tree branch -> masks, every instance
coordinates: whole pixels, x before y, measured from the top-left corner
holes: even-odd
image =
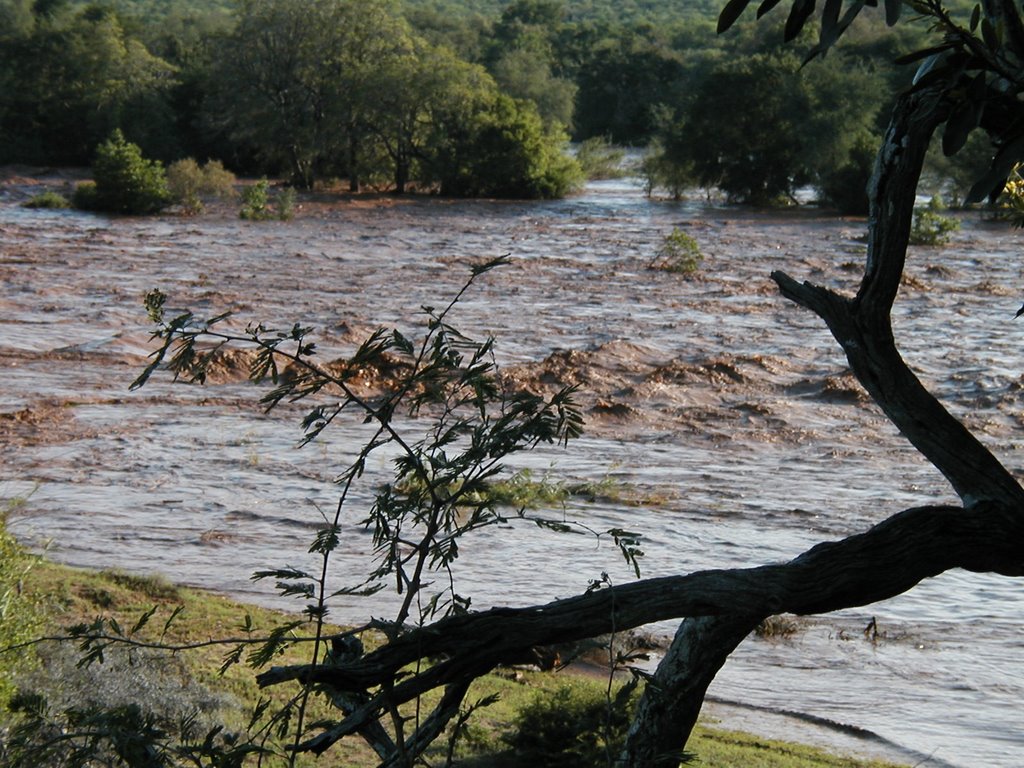
[[[778,613],[815,614],[873,603],[905,592],[919,581],[955,567],[1014,576],[1024,575],[1024,522],[1014,509],[991,503],[970,507],[934,506],[908,509],[864,532],[839,541],[819,544],[788,563],[744,569],[702,571],[686,575],[644,580],[529,608],[497,608],[484,612],[448,618],[401,636],[388,645],[353,662],[331,667],[292,666],[272,668],[257,678],[262,688],[290,680],[325,683],[339,690],[364,691],[399,680],[406,665],[428,657],[440,661],[378,694],[331,731],[334,740],[357,729],[362,722],[432,689],[475,678],[530,647],[570,642],[660,621],[690,616],[728,616],[755,625],[761,618]]]

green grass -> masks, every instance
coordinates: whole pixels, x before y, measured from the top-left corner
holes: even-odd
[[[58,627],[92,621],[98,616],[114,617],[127,632],[142,613],[156,606],[156,612],[137,637],[158,638],[173,610],[182,609],[163,639],[170,643],[196,643],[219,637],[244,635],[241,624],[247,614],[260,635],[293,620],[294,616],[238,603],[216,595],[173,585],[163,579],[109,571],[98,572],[74,569],[42,561],[27,575],[24,588],[46,606],[50,633],[58,633]],[[510,748],[508,739],[523,712],[540,700],[558,698],[558,691],[567,685],[589,697],[602,696],[608,681],[567,670],[549,673],[502,669],[475,682],[466,701],[467,705],[488,696],[497,695],[497,702],[476,712],[455,752],[454,766],[470,768],[539,768],[535,759],[525,760]],[[698,756],[694,765],[722,768],[886,768],[887,764],[832,756],[817,749],[724,730],[706,724],[698,727],[687,749]],[[232,729],[241,729],[261,693],[255,683],[253,670],[243,664],[233,665],[221,676],[218,671],[230,646],[212,645],[175,655],[195,683],[229,702],[217,715]],[[334,747],[319,763],[313,758],[299,760],[299,765],[375,766],[374,754],[358,739],[347,739]],[[308,644],[287,651],[275,664],[304,662],[309,652]],[[309,715],[310,721],[337,715],[318,700]],[[443,764],[447,745],[441,740],[428,756],[432,763]],[[281,686],[268,692],[278,704],[294,691]]]

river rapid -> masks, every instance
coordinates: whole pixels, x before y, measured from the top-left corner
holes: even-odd
[[[681,202],[650,200],[630,181],[594,182],[580,195],[558,202],[449,201],[423,198],[304,199],[292,222],[242,222],[228,205],[196,217],[113,218],[19,207],[25,197],[62,180],[8,172],[0,186],[0,463],[0,497],[28,497],[9,522],[13,532],[70,565],[160,573],[173,580],[281,607],[270,585],[248,579],[257,568],[308,565],[306,551],[321,514],[337,502],[336,478],[367,429],[358,423],[338,425],[325,441],[296,449],[304,407],[289,406],[265,415],[256,403],[264,391],[226,369],[205,387],[173,384],[161,375],[140,391],[127,391],[152,349],[142,298],[153,287],[169,295],[169,304],[209,315],[232,309],[240,324],[313,325],[323,358],[344,354],[380,325],[418,334],[424,305],[440,306],[460,287],[471,263],[509,253],[513,263],[484,276],[451,317],[468,336],[495,335],[498,361],[509,374],[541,388],[578,383],[587,433],[566,449],[544,449],[515,459],[514,467],[564,482],[600,481],[606,491],[546,512],[601,530],[618,526],[643,533],[643,576],[786,561],[818,542],[845,537],[912,505],[957,501],[941,476],[902,439],[849,375],[841,352],[819,319],[780,298],[768,276],[772,270],[852,291],[863,261],[865,221],[839,218],[814,209],[758,213],[697,199]],[[801,620],[795,635],[782,639],[748,638],[712,685],[709,712],[727,725],[930,766],[1018,766],[1024,764],[1020,703],[1024,698],[1024,603],[1014,580],[957,571],[929,580],[902,597],[854,611]],[[1024,456],[1024,325],[1012,319],[1021,302],[1021,233],[971,215],[947,248],[913,248],[894,318],[901,349],[924,382],[1019,476]],[[635,578],[616,548],[607,541],[515,525],[481,533],[464,544],[455,576],[475,607],[534,604],[580,592],[604,573],[617,584]],[[333,574],[336,587],[356,582],[368,565],[369,536],[359,525],[370,499],[368,486],[354,497]],[[648,268],[662,241],[676,227],[694,236],[705,258],[692,277]],[[388,611],[388,599],[339,598],[331,607],[334,621],[357,622]],[[387,470],[383,457],[368,474]]]

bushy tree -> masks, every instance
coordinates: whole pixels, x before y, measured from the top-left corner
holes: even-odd
[[[404,193],[414,174],[424,172],[422,164],[436,153],[436,144],[444,141],[446,129],[456,120],[471,120],[475,111],[481,108],[494,88],[493,81],[481,67],[462,62],[449,50],[433,46],[420,38],[410,39],[405,50],[378,65],[368,78],[368,91],[375,94],[372,104],[368,103],[364,118],[374,138],[384,150],[389,162],[395,190],[398,194]]]
[[[811,180],[812,174],[807,159],[806,138],[799,129],[801,116],[809,114],[809,96],[797,86],[798,58],[785,54],[760,54],[747,59],[726,62],[716,67],[700,87],[682,125],[693,168],[702,186],[719,188],[732,200],[756,204],[771,204],[794,195],[795,189]]]
[[[572,124],[577,85],[560,72],[555,40],[564,23],[566,11],[564,3],[553,0],[515,0],[504,9],[492,32],[490,50],[487,57],[487,67],[502,91],[516,99],[532,101],[544,121],[550,125],[556,123],[566,128]]]
[[[665,107],[675,108],[684,102],[687,92],[687,68],[684,64],[684,54],[664,42],[630,31],[617,36],[597,39],[581,54],[583,59],[576,76],[578,90],[574,120],[574,129],[577,137],[607,136],[617,143],[638,145],[647,144],[659,127],[661,113]],[[690,60],[697,57],[692,51],[685,54]]]
[[[120,130],[116,130],[109,139],[98,147],[93,167],[94,187],[85,187],[91,191],[76,195],[76,205],[94,210],[124,214],[148,214],[157,212],[168,205],[173,199],[168,187],[164,170],[159,162],[144,158],[138,146],[126,140]]]
[[[480,196],[522,198],[557,198],[565,195],[582,181],[582,172],[575,160],[565,152],[567,137],[557,130],[547,129],[532,103],[515,100],[503,94],[494,94],[487,106],[476,111],[469,120],[450,128],[433,161],[435,174],[443,194],[458,196]]]

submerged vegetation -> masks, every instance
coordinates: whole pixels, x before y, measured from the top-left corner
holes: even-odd
[[[691,275],[697,272],[704,258],[698,243],[692,236],[678,228],[673,228],[672,232],[665,236],[654,258],[648,268],[685,275]]]
[[[928,246],[939,246],[946,245],[950,240],[952,233],[960,230],[960,221],[942,214],[945,207],[940,197],[933,196],[927,206],[915,207],[910,234],[910,241],[911,245]]]

